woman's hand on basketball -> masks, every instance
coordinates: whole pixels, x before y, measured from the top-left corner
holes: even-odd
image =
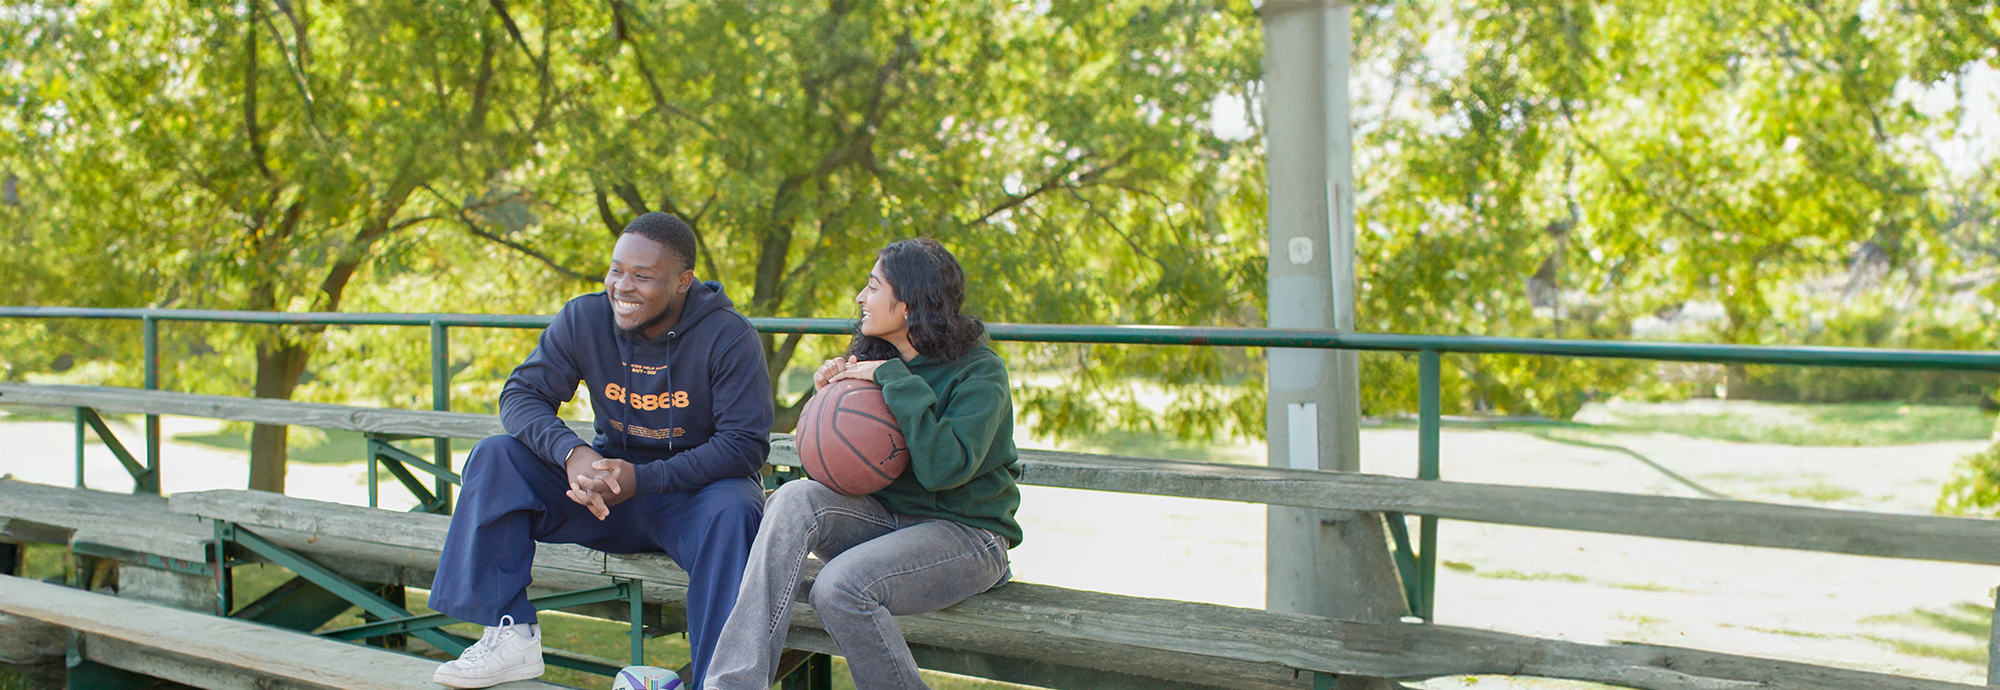
[[[875,383],[875,371],[888,360],[858,361],[853,358],[849,358],[839,371],[827,379],[829,383],[844,379],[856,379]]]
[[[835,380],[835,376],[841,372],[849,365],[857,360],[851,357],[837,357],[827,360],[814,372],[813,381],[816,391]]]

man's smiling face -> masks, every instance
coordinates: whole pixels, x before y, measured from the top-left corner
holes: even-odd
[[[692,274],[666,246],[635,233],[626,233],[621,236],[615,245],[604,283],[617,328],[650,339],[673,325],[669,320],[677,320]]]

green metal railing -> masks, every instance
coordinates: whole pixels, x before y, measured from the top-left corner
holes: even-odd
[[[1419,479],[1438,480],[1441,418],[1441,358],[1442,354],[1556,356],[1731,364],[1791,365],[1889,369],[2000,372],[2000,353],[1849,348],[1728,345],[1657,342],[1557,340],[1511,338],[1344,333],[1316,330],[1150,326],[1098,326],[989,323],[987,328],[993,340],[1054,343],[1331,349],[1416,354],[1419,372],[1418,441]],[[65,318],[139,320],[143,322],[145,389],[159,389],[158,323],[167,321],[262,324],[313,327],[342,326],[422,326],[431,329],[432,410],[449,410],[449,327],[541,329],[551,323],[551,316],[451,314],[286,313],[202,310],[0,307],[0,318]],[[1410,545],[1399,518],[1391,521],[1398,538],[1398,557],[1413,612],[1428,621],[1432,617],[1435,592],[1437,517],[1420,517],[1418,544]],[[751,318],[756,329],[766,334],[845,335],[853,322],[843,319]],[[142,470],[128,452],[119,455],[140,482],[141,491],[158,492],[159,427],[157,415],[146,417],[146,461]],[[436,461],[434,505],[448,510],[450,499],[450,439],[433,439]],[[79,449],[85,421],[78,417]],[[109,439],[99,420],[92,425]]]

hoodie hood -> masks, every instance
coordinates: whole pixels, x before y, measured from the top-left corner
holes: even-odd
[[[630,337],[625,340],[644,344],[663,345],[696,328],[702,320],[717,312],[733,309],[733,303],[726,294],[722,285],[716,281],[704,281],[697,279],[689,287],[681,316],[673,327],[654,338],[642,340]]]

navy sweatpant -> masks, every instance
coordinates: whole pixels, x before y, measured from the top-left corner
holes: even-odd
[[[526,595],[536,542],[573,543],[615,554],[663,551],[690,574],[687,620],[694,680],[703,676],[722,628],[736,600],[747,557],[762,517],[763,495],[760,483],[748,478],[719,481],[692,492],[640,495],[612,508],[603,522],[563,494],[569,485],[562,469],[509,435],[485,438],[472,449],[466,462],[461,493],[434,580],[429,605],[438,612],[475,624],[497,625],[502,615],[511,615],[516,623],[535,622],[536,614]]]

